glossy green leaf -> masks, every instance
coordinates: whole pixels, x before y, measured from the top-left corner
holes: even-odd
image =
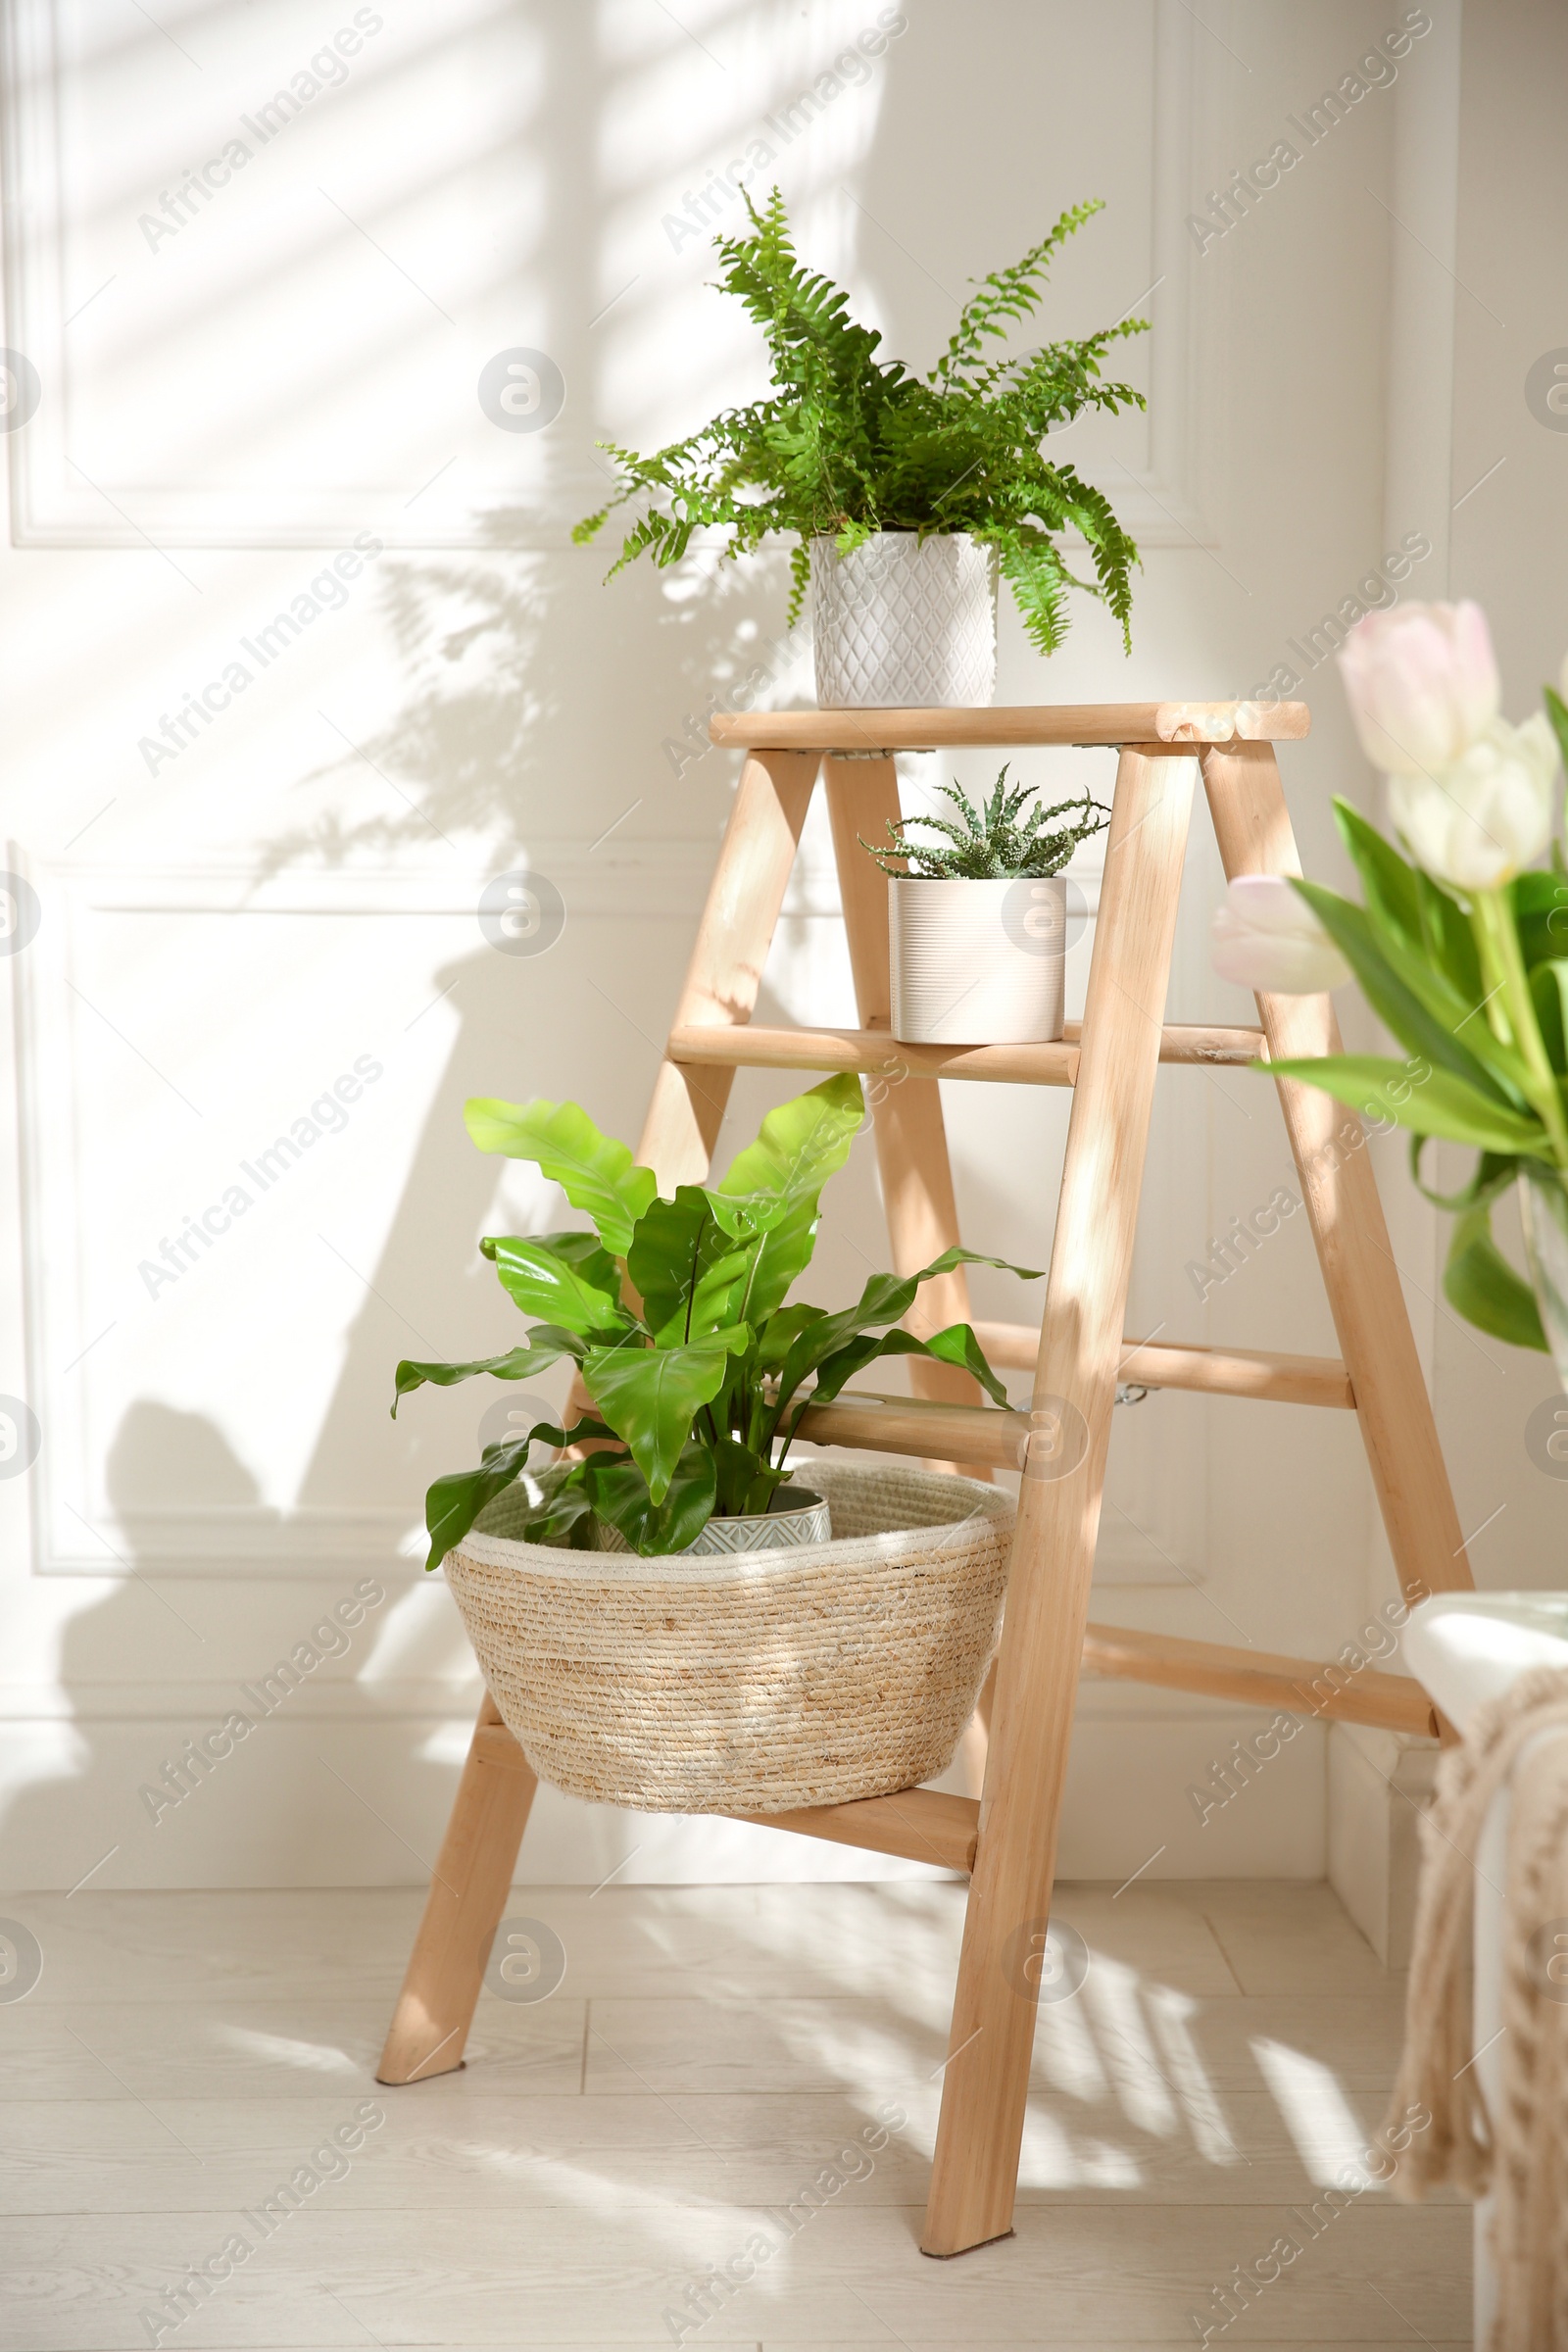
[[[1547,1344],[1533,1292],[1499,1252],[1491,1233],[1490,1203],[1470,1209],[1456,1219],[1443,1281],[1445,1294],[1457,1312],[1476,1327],[1514,1346],[1547,1352]]]
[[[1383,1056],[1340,1055],[1255,1063],[1251,1066],[1275,1078],[1295,1078],[1322,1089],[1365,1115],[1388,1119],[1418,1132],[1503,1152],[1549,1157],[1549,1150],[1540,1120],[1523,1117],[1474,1089],[1448,1071],[1435,1068],[1424,1080],[1413,1076],[1406,1065]]]
[[[752,1254],[747,1278],[733,1304],[737,1316],[758,1323],[778,1306],[812,1256],[821,1189],[846,1162],[865,1113],[859,1079],[847,1074],[833,1077],[768,1113],[755,1142],[738,1154],[712,1197],[713,1214],[740,1237],[747,1228],[761,1235]]]
[[[648,1348],[632,1345],[591,1350],[584,1363],[584,1380],[599,1413],[631,1451],[656,1503],[662,1502],[699,1410],[716,1396],[728,1377],[730,1353],[748,1347],[752,1335],[745,1326],[736,1326],[685,1347]]]
[[[548,1237],[488,1237],[480,1242],[481,1252],[493,1260],[502,1285],[521,1311],[586,1337],[632,1328],[633,1320],[620,1303],[618,1271],[613,1260],[593,1236]],[[564,1250],[558,1245],[565,1239],[590,1245],[585,1249]]]
[[[542,1326],[536,1327],[525,1344],[494,1357],[458,1362],[424,1362],[405,1360],[398,1364],[395,1377],[395,1395],[391,1414],[395,1420],[399,1399],[425,1384],[448,1387],[484,1373],[505,1380],[522,1380],[541,1372],[565,1355],[579,1360],[586,1351],[584,1343],[577,1334]]]
[[[804,1401],[808,1403],[827,1403],[840,1394],[845,1385],[869,1363],[887,1356],[918,1356],[952,1364],[973,1375],[997,1405],[1005,1408],[1009,1402],[1004,1386],[989,1363],[970,1325],[957,1323],[924,1339],[899,1329],[875,1335],[863,1335],[822,1361],[816,1383]]]
[[[530,1446],[537,1441],[559,1447],[610,1435],[601,1419],[585,1415],[567,1430],[549,1422],[539,1422],[525,1435],[485,1448],[479,1468],[436,1478],[426,1493],[426,1523],[430,1544],[425,1569],[432,1571],[468,1531],[484,1505],[516,1480],[525,1466]]]
[[[593,1549],[593,1508],[586,1487],[586,1461],[555,1464],[533,1481],[538,1499],[523,1521],[519,1531],[522,1542],[577,1549]],[[606,1457],[596,1453],[591,1459],[602,1460]]]
[[[709,1446],[715,1465],[718,1488],[713,1510],[729,1516],[754,1516],[767,1509],[772,1494],[794,1475],[781,1456],[776,1468],[760,1449],[726,1433]]]
[[[684,1344],[740,1320],[733,1306],[760,1242],[757,1237],[737,1242],[713,1217],[710,1195],[702,1187],[682,1185],[672,1200],[657,1198],[638,1220],[627,1254],[627,1272],[643,1302],[644,1318],[662,1345]]]
[[[635,1224],[659,1190],[653,1172],[636,1164],[626,1145],[603,1135],[579,1105],[537,1099],[521,1105],[478,1097],[466,1102],[465,1115],[469,1135],[480,1150],[535,1162],[545,1176],[560,1184],[571,1205],[593,1218],[605,1247],[616,1256],[624,1256]]]
[[[777,1410],[782,1418],[802,1381],[823,1366],[835,1353],[868,1330],[899,1322],[909,1309],[922,1284],[964,1263],[987,1264],[1030,1280],[1041,1278],[1039,1273],[956,1246],[914,1275],[903,1278],[887,1274],[874,1275],[867,1282],[856,1306],[803,1325],[791,1341],[780,1366]]]
[[[710,1450],[694,1444],[685,1447],[674,1465],[663,1497],[657,1502],[636,1463],[590,1456],[583,1466],[585,1492],[595,1512],[618,1530],[635,1551],[645,1556],[660,1556],[681,1551],[694,1542],[713,1512],[716,1489],[715,1464]]]

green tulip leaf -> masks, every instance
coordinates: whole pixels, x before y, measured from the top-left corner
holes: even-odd
[[[1458,1211],[1489,1201],[1514,1181],[1520,1164],[1517,1156],[1483,1151],[1470,1182],[1453,1195],[1441,1195],[1426,1184],[1421,1173],[1422,1155],[1431,1137],[1413,1133],[1409,1140],[1410,1169],[1412,1180],[1425,1198],[1446,1210]]]
[[[1412,1052],[1450,1072],[1480,1093],[1521,1110],[1528,1102],[1526,1066],[1516,1052],[1500,1043],[1490,1030],[1479,996],[1467,1004],[1427,957],[1383,916],[1373,914],[1315,885],[1298,880],[1294,884],[1348,960],[1374,1010]]]
[[[1568,707],[1559,693],[1548,684],[1544,690],[1544,703],[1557,742],[1564,765],[1568,768]]]
[[[1528,870],[1515,877],[1507,894],[1526,967],[1568,956],[1568,880],[1555,863],[1551,870]]]
[[[1413,1075],[1406,1064],[1379,1055],[1338,1055],[1254,1063],[1250,1066],[1276,1078],[1292,1078],[1318,1087],[1367,1116],[1388,1119],[1417,1132],[1502,1152],[1549,1159],[1550,1151],[1541,1121],[1519,1115],[1445,1069],[1433,1069],[1424,1078]]]
[[[1547,1344],[1533,1290],[1504,1259],[1492,1235],[1490,1203],[1471,1208],[1456,1219],[1443,1280],[1444,1293],[1458,1313],[1478,1328],[1513,1346],[1548,1352]]]
[[[1375,905],[1387,923],[1396,927],[1412,945],[1420,942],[1422,935],[1419,872],[1351,803],[1336,795],[1333,804],[1337,826],[1347,849],[1361,876],[1370,907]]]

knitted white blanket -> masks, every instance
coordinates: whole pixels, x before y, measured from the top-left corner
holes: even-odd
[[[1513,1783],[1506,1865],[1500,2112],[1490,2117],[1471,2049],[1470,1970],[1476,1853],[1488,1812],[1528,1742],[1542,1732],[1568,1731],[1568,1672],[1537,1668],[1477,1714],[1465,1742],[1442,1756],[1433,1805],[1421,1825],[1423,1870],[1407,1996],[1405,2043],[1390,2114],[1419,2100],[1431,2111],[1433,2127],[1412,2144],[1394,2183],[1396,2195],[1417,2200],[1432,2186],[1450,2181],[1471,2197],[1495,2194],[1493,2242],[1499,2301],[1488,2352],[1568,2352],[1568,1739],[1550,1741]]]

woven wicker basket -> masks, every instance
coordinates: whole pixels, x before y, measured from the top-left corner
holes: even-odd
[[[933,1779],[951,1763],[995,1647],[1015,1510],[1009,1494],[979,1482],[904,1467],[846,1468],[812,1461],[809,1478],[831,1504],[833,1541],[783,1552],[656,1559],[531,1545],[508,1538],[527,1505],[519,1489],[509,1489],[489,1505],[444,1567],[496,1704],[541,1778],[582,1798],[652,1811],[767,1813],[886,1793]]]

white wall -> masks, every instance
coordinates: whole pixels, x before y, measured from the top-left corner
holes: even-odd
[[[504,1346],[514,1326],[475,1240],[551,1213],[546,1190],[469,1150],[459,1114],[468,1093],[576,1095],[606,1126],[634,1135],[735,775],[729,756],[700,749],[702,714],[760,662],[775,703],[809,699],[809,654],[782,637],[782,560],[600,582],[606,557],[565,540],[605,482],[596,437],[646,445],[760,387],[757,338],[712,292],[709,245],[677,224],[688,192],[763,139],[806,248],[912,362],[930,364],[968,279],[1014,258],[1068,202],[1108,199],[1057,270],[1047,331],[1075,332],[1142,306],[1155,331],[1127,355],[1152,413],[1073,429],[1073,452],[1144,542],[1132,661],[1092,607],[1047,670],[1004,609],[1000,701],[1243,694],[1411,527],[1441,535],[1418,498],[1394,495],[1390,394],[1445,330],[1412,292],[1386,206],[1415,145],[1442,191],[1453,11],[1223,238],[1192,233],[1210,189],[1272,146],[1400,17],[1392,6],[1113,0],[1101,8],[911,0],[884,54],[785,146],[765,124],[877,17],[868,0],[683,7],[688,33],[651,0],[338,8],[293,0],[109,18],[75,0],[13,0],[6,339],[38,368],[37,412],[12,433],[5,605],[9,828],[42,909],[36,937],[0,966],[16,1004],[0,1381],[42,1424],[38,1460],[0,1485],[7,1628],[0,1873],[19,1886],[372,1881],[422,1878],[445,1815],[478,1687],[456,1612],[413,1556],[424,1483],[472,1453],[484,1397],[462,1390],[385,1413],[395,1358]],[[1195,1637],[1332,1651],[1391,1589],[1350,1417],[1158,1396],[1118,1417],[1098,1614]],[[1151,1691],[1085,1686],[1063,1857],[1074,1874],[1278,1872],[1317,1875],[1325,1862],[1325,1769],[1317,1732],[1201,1832],[1184,1793],[1247,1719]],[[1244,1074],[1164,1073],[1135,1279],[1134,1321],[1175,1335],[1313,1349],[1333,1345],[1306,1236],[1295,1227],[1200,1305],[1186,1266],[1290,1170],[1271,1096]],[[756,1833],[595,1814],[548,1795],[523,1845],[524,1877],[593,1881],[629,1853],[626,1877],[867,1875],[871,1859]],[[962,1210],[976,1246],[1043,1264],[1065,1104],[977,1088],[949,1106]],[[137,1788],[364,1578],[387,1593],[340,1656],[183,1806],[150,1823]],[[850,1000],[820,835],[814,829],[763,991],[779,1017],[842,1017]],[[1315,733],[1284,759],[1307,864],[1335,869],[1328,792],[1364,775],[1327,664],[1306,678]],[[1205,958],[1218,859],[1198,818],[1172,1002],[1177,1016],[1246,1015]],[[836,1187],[812,1295],[846,1297],[882,1250],[869,1144]],[[546,956],[497,954],[476,919],[486,882],[526,865],[560,889],[566,927]],[[565,381],[562,415],[538,434],[501,431],[475,394],[485,365],[517,346],[548,353]],[[241,1169],[360,1063],[377,1075],[265,1194]],[[344,73],[264,143],[239,124],[356,22],[364,35]],[[239,134],[254,151],[172,236],[145,228],[166,190]],[[252,1202],[173,1283],[138,1270],[238,1182]],[[172,759],[155,747],[163,720],[238,660],[251,679]],[[264,666],[245,644],[316,581],[322,610]],[[1034,754],[1020,773],[1109,783],[1109,756]],[[1465,1421],[1468,1376],[1439,1335],[1446,1427]],[[783,1089],[742,1082],[721,1150]],[[324,574],[361,536],[380,546],[338,593]],[[1024,1311],[1002,1277],[976,1286],[979,1312]]]

